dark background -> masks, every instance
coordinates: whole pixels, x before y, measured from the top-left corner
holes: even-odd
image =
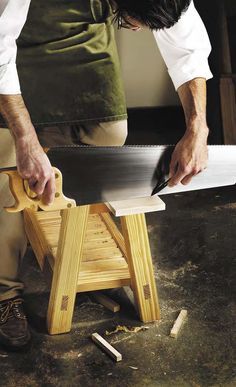
[[[227,16],[227,20],[229,29],[232,63],[233,70],[236,72],[236,0],[206,0],[195,0],[194,3],[204,22],[208,32],[212,46],[212,51],[209,58],[210,65],[214,78],[208,81],[208,97],[207,114],[208,124],[210,128],[209,144],[223,144],[223,137],[220,98],[220,78],[223,71],[222,22],[222,6],[225,5],[225,9]],[[129,133],[128,143],[141,142],[146,144],[151,142],[158,143],[176,143],[183,134],[185,129],[184,116],[181,107],[158,107],[160,108],[129,109]],[[160,133],[157,132],[156,125],[156,121],[161,129]],[[142,130],[145,130],[147,135],[142,137]]]

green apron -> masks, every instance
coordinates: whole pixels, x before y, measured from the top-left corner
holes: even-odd
[[[108,0],[31,0],[31,5],[26,23],[18,40],[18,50],[17,63],[22,92],[26,104],[34,124],[48,126],[55,124],[122,120],[127,117],[123,85],[121,79],[119,62],[112,23],[112,11]]]

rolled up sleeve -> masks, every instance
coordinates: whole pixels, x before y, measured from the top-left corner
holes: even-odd
[[[183,84],[195,78],[204,78],[207,80],[213,77],[213,76],[209,67],[208,58],[211,51],[211,45],[205,26],[192,1],[189,6],[186,12],[184,12],[178,22],[172,28],[155,31],[153,33],[162,56],[167,66],[169,74],[174,84],[176,90]]]
[[[30,3],[30,0],[1,0],[0,5],[0,94],[20,94],[20,87],[16,65],[16,61],[17,49],[16,41],[23,27],[26,20],[29,7]]]

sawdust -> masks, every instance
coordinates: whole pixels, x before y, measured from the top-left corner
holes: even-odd
[[[157,226],[155,225],[148,225],[147,227],[148,233],[150,233],[156,230]]]
[[[114,334],[118,332],[132,333],[136,333],[140,331],[144,331],[149,329],[149,327],[148,326],[134,327],[130,327],[118,325],[115,330],[111,331],[107,331],[104,333],[108,336]]]
[[[90,321],[76,322],[72,324],[73,329],[79,328],[78,329],[84,328],[88,328],[90,326],[96,325],[104,323],[107,323],[110,319],[111,321],[112,317],[109,318],[101,319],[100,320]]]
[[[212,209],[215,211],[221,211],[226,209],[227,210],[236,210],[236,203],[228,203],[220,206],[216,206]]]
[[[187,261],[186,263],[177,269],[175,270],[157,270],[157,272],[155,275],[155,277],[165,281],[171,281],[181,278],[185,275],[190,272],[193,272],[198,269],[198,266],[190,261]],[[179,286],[172,282],[172,286],[174,287]]]
[[[208,238],[216,240],[219,238],[219,233],[217,232],[213,233],[215,234],[210,235],[210,237]]]
[[[75,360],[81,357],[82,357],[82,353],[78,351],[75,351],[71,350],[66,352],[62,352],[50,351],[44,350],[43,352],[48,354],[49,352],[54,359],[71,360]]]
[[[114,344],[120,343],[126,341],[130,340],[129,341],[129,343],[131,343],[131,339],[133,336],[133,334],[129,335],[125,337],[120,338],[111,340],[110,343],[112,345],[116,345]]]

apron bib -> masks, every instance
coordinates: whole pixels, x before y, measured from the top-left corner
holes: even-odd
[[[114,35],[114,31],[112,23],[112,12],[108,0],[32,0],[27,21],[18,40],[18,50],[17,63],[23,98],[29,111],[34,125],[40,125],[49,126],[53,124],[122,120],[127,118],[124,91],[120,71],[120,67]]]

